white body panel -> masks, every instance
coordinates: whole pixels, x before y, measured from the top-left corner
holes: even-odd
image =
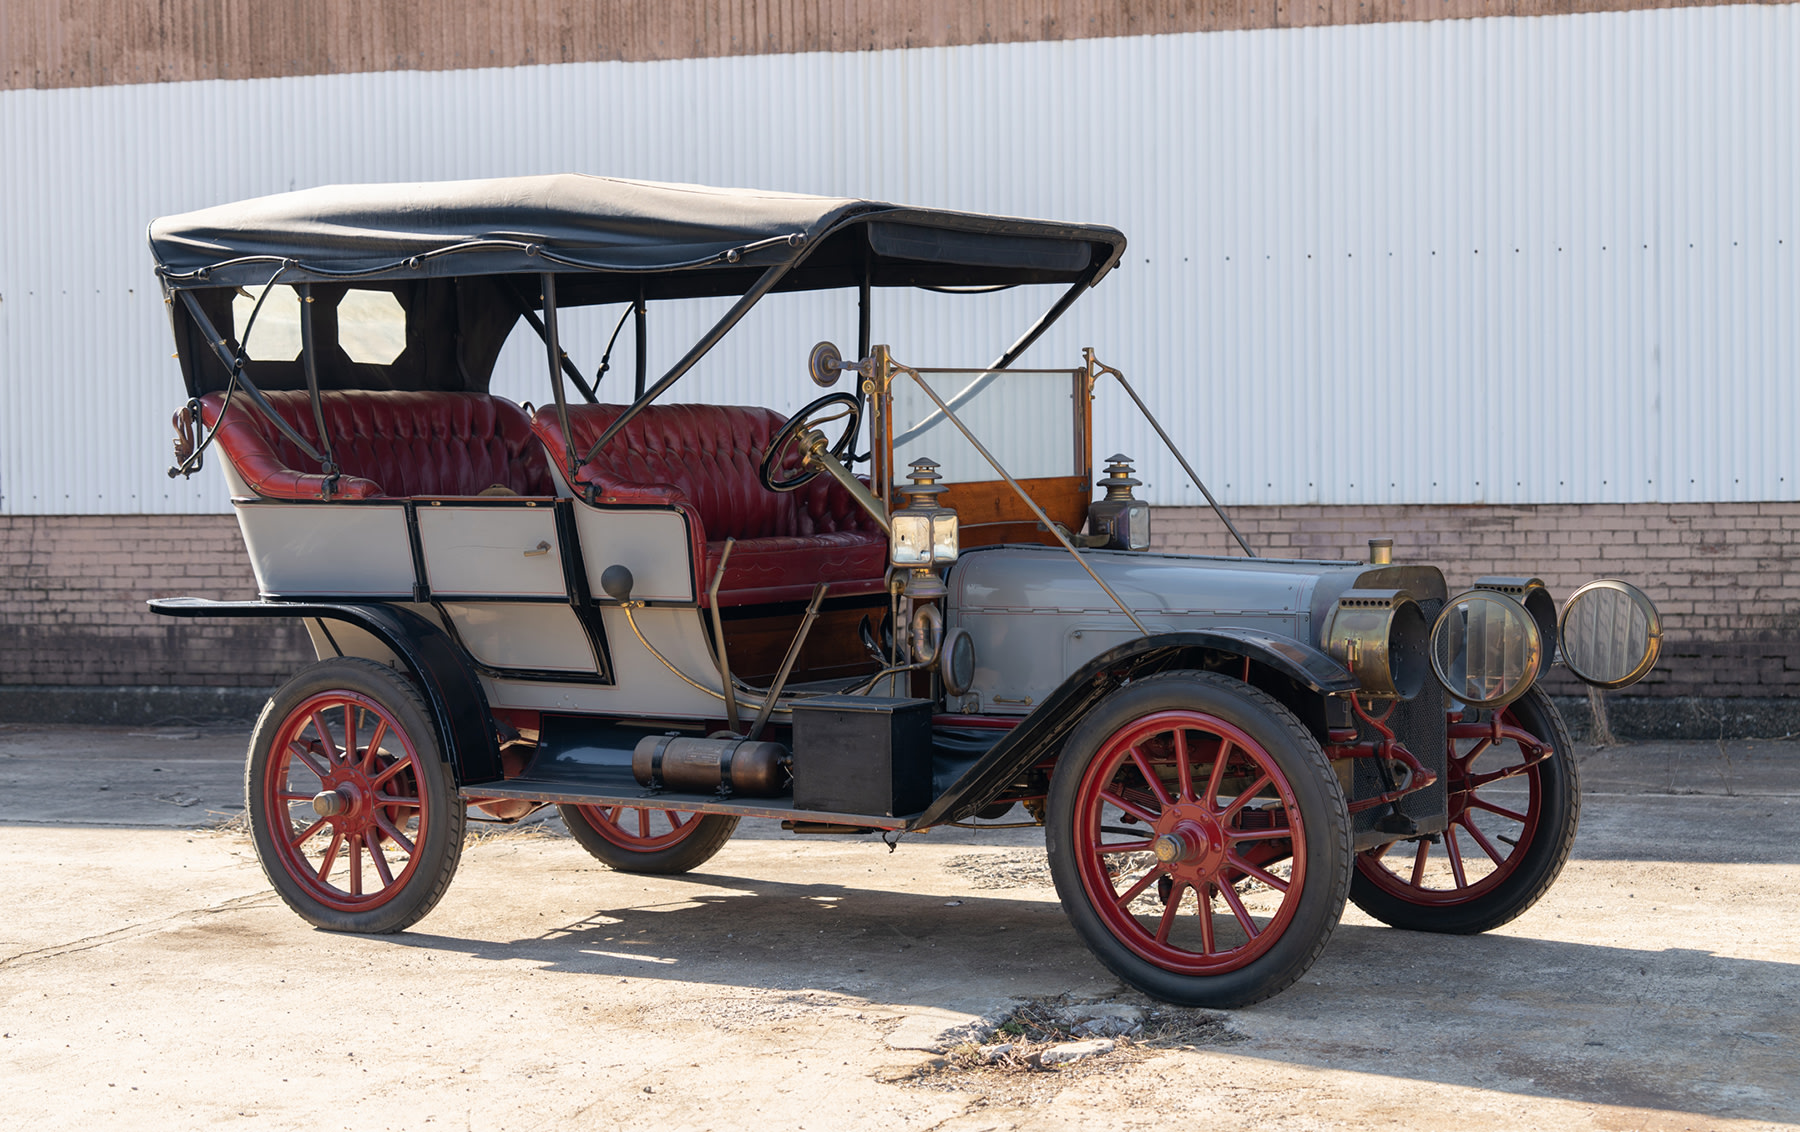
[[[419,532],[428,582],[434,596],[486,595],[563,596],[566,592],[553,510],[550,506],[484,507],[429,504],[417,507]]]
[[[531,669],[594,674],[598,664],[587,636],[574,611],[566,604],[536,603],[462,603],[445,601],[443,607],[465,648],[479,663],[496,668]]]
[[[631,570],[634,582],[633,597],[638,600],[695,601],[689,536],[684,515],[674,510],[600,510],[577,503],[575,514],[590,594],[602,595],[601,576],[608,567],[619,563]]]
[[[404,510],[402,504],[256,503],[238,503],[235,509],[261,593],[268,596],[409,597],[413,592],[414,570]]]
[[[697,718],[720,718],[724,715],[723,701],[693,688],[669,670],[643,647],[617,607],[602,610],[606,634],[618,682],[612,686],[541,683],[483,677],[483,683],[493,707]],[[664,656],[690,678],[709,688],[718,688],[718,676],[702,627],[700,611],[689,609],[641,609],[634,611],[640,629]]]

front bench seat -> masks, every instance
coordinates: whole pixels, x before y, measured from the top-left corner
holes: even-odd
[[[321,392],[323,415],[341,473],[330,499],[474,496],[497,484],[523,496],[553,496],[554,488],[542,445],[536,440],[525,412],[511,401],[477,393],[348,390]],[[326,498],[327,479],[320,464],[300,450],[241,394],[235,397],[215,441],[239,474],[257,494],[268,498],[310,500]],[[275,391],[264,394],[279,414],[322,453],[311,405],[305,391]],[[225,395],[214,392],[201,398],[203,423],[210,429],[219,419]]]
[[[786,418],[766,408],[679,403],[647,406],[593,458],[576,469],[576,489],[592,489],[596,504],[649,505],[677,508],[687,516],[694,562],[702,565],[695,585],[702,604],[728,537],[736,540],[719,593],[720,607],[804,600],[818,581],[831,582],[829,597],[884,592],[888,539],[873,518],[838,484],[823,474],[793,493],[773,493],[762,486],[758,472],[765,449]],[[618,405],[573,405],[568,410],[577,455],[582,457],[625,407]],[[558,469],[567,469],[567,448],[554,410],[539,408],[531,421]],[[790,450],[788,473],[799,465]]]

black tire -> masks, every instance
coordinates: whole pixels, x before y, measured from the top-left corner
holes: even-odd
[[[412,682],[392,670],[368,659],[339,657],[320,661],[292,677],[265,706],[253,732],[246,763],[246,794],[253,840],[264,873],[283,900],[307,922],[326,930],[391,934],[412,925],[432,910],[448,888],[461,857],[466,814],[427,707]],[[310,789],[319,797],[336,794],[344,813],[323,818],[303,800]],[[344,720],[354,711],[355,741],[346,742]],[[316,832],[294,841],[310,824]],[[318,736],[321,719],[330,743]],[[345,874],[341,883],[336,880],[341,859]]]
[[[668,875],[688,872],[712,858],[730,838],[741,820],[737,815],[703,814],[647,808],[559,805],[558,809],[570,833],[591,855],[614,870],[631,873]],[[661,814],[672,828],[663,833],[638,837],[625,828],[623,815],[641,813],[648,815]],[[633,847],[633,842],[640,842],[646,847]]]
[[[1314,737],[1279,702],[1252,686],[1216,673],[1180,671],[1137,680],[1103,700],[1071,734],[1051,776],[1046,825],[1047,850],[1058,895],[1077,933],[1101,962],[1127,983],[1156,998],[1186,1006],[1230,1008],[1260,1001],[1290,986],[1313,964],[1337,925],[1345,902],[1352,860],[1350,822],[1339,782]],[[1109,792],[1152,801],[1134,816],[1115,806],[1116,820],[1142,826],[1148,816],[1172,829],[1140,844],[1153,846],[1167,837],[1181,856],[1174,860],[1127,858],[1111,869],[1102,838],[1136,832],[1105,824],[1099,799]],[[1272,912],[1257,936],[1237,927],[1245,915],[1245,875],[1221,846],[1234,853],[1267,852],[1260,868],[1292,870]],[[1226,735],[1209,727],[1229,727],[1241,734],[1224,766],[1269,777],[1269,784],[1252,792],[1244,776],[1201,788],[1192,743]],[[1164,911],[1148,913],[1165,933],[1206,931],[1197,949],[1173,947],[1145,924],[1138,910],[1154,873]],[[1250,841],[1253,813],[1269,826],[1293,831],[1292,811],[1299,813],[1298,838]],[[1185,754],[1192,785],[1185,794],[1157,763],[1165,749],[1172,774]],[[1130,750],[1142,753],[1164,785],[1159,801]],[[1221,924],[1246,938],[1234,951],[1218,943]],[[1228,782],[1236,784],[1238,802],[1220,806]],[[1196,894],[1192,924],[1182,919],[1189,891]],[[1138,878],[1123,895],[1116,890],[1129,872]],[[1228,904],[1223,921],[1214,914],[1215,898]],[[1240,809],[1247,790],[1260,805]],[[1216,745],[1204,765],[1217,765]]]
[[[1551,757],[1519,773],[1528,797],[1524,810],[1510,810],[1534,819],[1528,826],[1459,802],[1458,783],[1466,780],[1453,763],[1449,783],[1452,826],[1435,847],[1427,845],[1427,869],[1434,854],[1447,858],[1446,844],[1453,841],[1475,852],[1470,857],[1477,866],[1488,853],[1456,818],[1460,810],[1464,822],[1473,823],[1478,812],[1489,827],[1481,834],[1495,849],[1509,841],[1501,827],[1517,835],[1510,851],[1500,850],[1505,861],[1489,861],[1493,871],[1458,887],[1453,876],[1449,887],[1412,889],[1405,859],[1408,843],[1386,846],[1359,854],[1350,899],[1365,912],[1392,927],[1448,934],[1472,934],[1491,930],[1517,918],[1535,904],[1557,879],[1571,852],[1579,824],[1580,782],[1574,747],[1558,709],[1540,687],[1534,687],[1503,711],[1515,725],[1551,746]],[[1474,766],[1477,774],[1505,768],[1509,758],[1523,766],[1525,755],[1516,743],[1507,743],[1504,750],[1493,750]],[[1487,801],[1508,796],[1490,791]],[[1472,868],[1462,865],[1466,879]],[[1520,752],[1515,760],[1507,751]]]

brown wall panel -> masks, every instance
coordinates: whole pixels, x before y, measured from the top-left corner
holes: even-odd
[[[1692,6],[1687,0],[1141,0],[1116,4],[1087,0],[924,0],[914,3],[843,0],[707,0],[682,6],[647,0],[595,4],[560,0],[8,0],[0,6],[0,89],[53,88],[397,70],[436,70],[612,60],[629,61],[822,51],[846,51],[1318,25],[1554,14]]]

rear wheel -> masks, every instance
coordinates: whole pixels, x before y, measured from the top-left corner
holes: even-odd
[[[595,857],[615,870],[634,873],[675,874],[692,870],[715,855],[729,839],[740,821],[737,816],[621,806],[563,805],[558,808],[572,836]]]
[[[1555,881],[1570,854],[1580,818],[1579,776],[1572,743],[1558,711],[1542,689],[1535,687],[1499,713],[1502,738],[1495,740],[1486,725],[1452,724],[1447,776],[1449,825],[1437,838],[1397,842],[1359,854],[1350,897],[1360,909],[1389,925],[1412,930],[1464,934],[1487,931],[1511,921],[1532,906]]]
[[[1052,775],[1045,828],[1050,864],[1061,901],[1079,935],[1106,967],[1143,992],[1184,1006],[1233,1007],[1268,998],[1297,980],[1321,952],[1342,913],[1351,863],[1350,823],[1339,783],[1315,740],[1283,706],[1253,687],[1213,673],[1175,672],[1138,680],[1101,703],[1071,736]]]
[[[425,916],[443,896],[459,863],[466,813],[440,749],[428,711],[415,687],[394,671],[364,658],[332,658],[308,667],[282,687],[263,710],[253,733],[246,770],[246,792],[254,845],[265,873],[286,903],[312,925],[332,930],[378,933],[399,931]]]

